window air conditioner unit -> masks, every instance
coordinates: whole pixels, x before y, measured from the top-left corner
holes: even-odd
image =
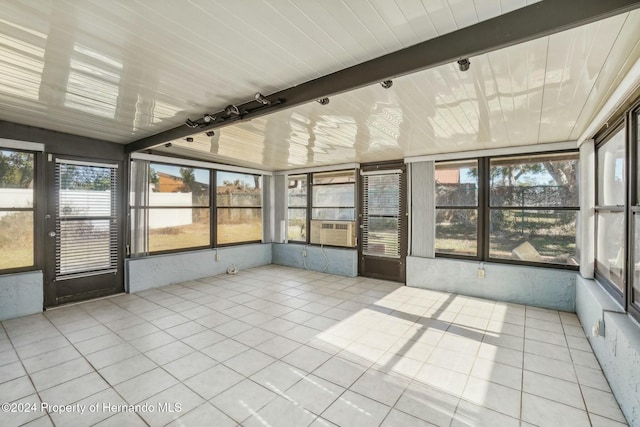
[[[310,243],[315,244],[321,244],[335,246],[355,247],[355,222],[337,221],[311,220],[311,226]]]

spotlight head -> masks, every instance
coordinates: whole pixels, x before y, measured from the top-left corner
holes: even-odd
[[[465,58],[457,61],[459,66],[460,71],[464,72],[469,70],[470,66],[470,62],[468,58]]]
[[[216,117],[210,114],[206,114],[203,116],[203,120],[208,123],[216,120]]]
[[[260,93],[259,92],[255,94],[254,99],[258,102],[263,105],[270,105],[271,103],[271,101],[269,100],[264,96]]]
[[[393,81],[391,80],[385,80],[380,83],[381,85],[384,89],[388,89],[392,87],[393,83]]]
[[[172,147],[172,143],[169,142],[169,143],[164,144],[164,147],[168,148]]]
[[[225,109],[225,113],[230,116],[236,116],[240,114],[238,107],[232,104],[230,105],[228,105]]]
[[[186,136],[185,141],[190,143],[194,141],[194,138],[192,137],[187,137]]]
[[[187,119],[184,124],[190,128],[197,128],[199,126],[196,122],[189,119]]]
[[[326,98],[322,98],[315,100],[322,105],[326,105],[329,104],[330,101],[328,97],[324,97]]]
[[[206,136],[211,137],[213,137],[215,134],[216,133],[212,130],[208,131],[205,132]]]

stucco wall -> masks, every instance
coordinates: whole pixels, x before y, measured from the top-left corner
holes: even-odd
[[[407,285],[502,301],[512,302],[565,311],[575,311],[575,292],[576,272],[556,269],[489,263],[484,262],[485,275],[483,279],[477,277],[480,262],[439,258],[407,257]]]
[[[18,317],[42,312],[43,308],[43,276],[41,271],[35,271],[23,273],[0,275],[0,321]]]
[[[216,249],[220,260],[216,262],[216,250],[205,250],[163,255],[151,256],[143,258],[126,260],[126,270],[125,287],[127,291],[132,293],[148,289],[224,273],[233,265],[237,266],[240,270],[269,264],[271,264],[271,244],[253,244]]]
[[[576,311],[590,343],[620,407],[630,426],[635,427],[640,427],[640,326],[630,316],[623,312],[619,306],[601,287],[596,281],[578,277],[576,288]],[[592,329],[595,324],[604,318],[604,336],[593,336]]]
[[[305,262],[308,270],[319,271],[323,271],[327,265],[325,272],[343,276],[354,277],[358,275],[357,250],[328,247],[323,248],[326,259],[323,255],[320,246],[310,246],[298,244],[281,244],[273,243],[273,256],[272,263],[291,267],[304,268]],[[304,247],[307,251],[307,257],[303,258],[302,253]]]

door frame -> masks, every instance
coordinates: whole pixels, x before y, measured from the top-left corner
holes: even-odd
[[[399,282],[406,283],[406,259],[408,252],[408,247],[409,243],[408,238],[409,223],[408,202],[408,186],[407,167],[403,160],[391,160],[393,161],[380,162],[365,164],[361,164],[358,176],[358,209],[357,213],[358,217],[358,275],[368,277]],[[363,230],[362,221],[364,209],[364,200],[363,193],[365,190],[362,172],[393,170],[399,169],[403,171],[400,177],[399,202],[400,216],[405,220],[400,223],[400,258],[394,258],[382,256],[367,255],[363,253]],[[371,271],[367,267],[371,261],[375,261],[379,271]],[[389,267],[397,268],[397,274],[389,272]],[[397,263],[397,267],[392,265]]]
[[[113,159],[84,157],[64,154],[45,153],[43,170],[46,186],[46,195],[42,211],[42,238],[44,242],[43,272],[44,290],[44,308],[53,307],[67,303],[87,300],[100,297],[124,292],[124,245],[126,233],[126,215],[128,195],[123,161]],[[117,272],[100,275],[89,275],[75,279],[67,279],[77,281],[77,286],[88,286],[101,276],[113,275],[113,287],[89,291],[73,295],[63,296],[58,295],[56,284],[56,265],[55,256],[57,239],[49,236],[50,231],[56,232],[56,212],[57,190],[55,183],[57,158],[81,162],[109,164],[117,165],[116,177],[117,181],[116,215],[117,235]]]

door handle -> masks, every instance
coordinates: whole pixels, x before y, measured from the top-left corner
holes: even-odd
[[[52,238],[56,236],[56,232],[52,231],[48,233],[49,237],[53,237]]]

